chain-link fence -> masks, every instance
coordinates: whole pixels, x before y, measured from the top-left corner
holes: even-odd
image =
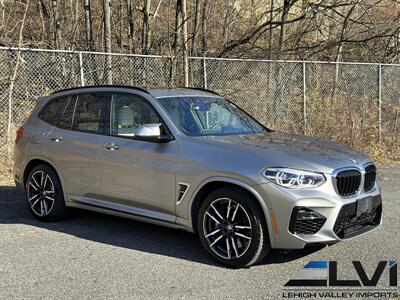
[[[379,64],[282,61],[249,60],[214,58],[190,58],[190,86],[213,90],[232,100],[264,124],[277,131],[306,134],[335,140],[366,152],[376,157],[380,152],[393,159],[400,159],[400,65]],[[34,106],[38,96],[48,94],[56,90],[82,85],[117,84],[151,87],[164,87],[183,86],[181,67],[172,57],[116,54],[46,50],[0,48],[0,154],[6,161],[11,162],[15,131],[25,120]]]

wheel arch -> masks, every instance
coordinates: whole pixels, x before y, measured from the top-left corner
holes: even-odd
[[[26,182],[26,181],[31,171],[34,167],[38,165],[43,164],[49,167],[54,170],[60,181],[64,196],[65,202],[66,200],[66,193],[62,177],[58,171],[56,167],[52,161],[42,157],[31,157],[27,162],[23,170],[23,178],[22,176],[23,183],[23,187],[25,190]]]
[[[24,168],[23,175],[23,184],[25,187],[26,183],[26,182],[30,173],[34,167],[41,164],[46,165],[51,168],[57,173],[58,177],[60,177],[56,169],[53,164],[48,161],[41,158],[31,158],[27,163]]]
[[[248,194],[252,198],[262,211],[267,225],[271,246],[274,248],[275,242],[270,211],[266,203],[257,191],[253,187],[246,183],[242,181],[233,178],[219,177],[214,177],[206,180],[197,188],[192,199],[190,207],[190,212],[191,224],[194,232],[196,232],[197,217],[198,211],[202,202],[208,194],[217,189],[227,187],[233,187],[241,190]]]

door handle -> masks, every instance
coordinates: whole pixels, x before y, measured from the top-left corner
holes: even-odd
[[[57,143],[61,142],[62,141],[62,137],[53,137],[49,139],[51,139],[51,140]]]
[[[105,146],[107,150],[114,151],[119,150],[119,145],[115,143],[106,143]]]

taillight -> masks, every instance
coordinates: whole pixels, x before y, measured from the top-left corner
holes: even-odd
[[[24,131],[23,127],[19,127],[21,128],[17,129],[16,133],[15,144],[19,144],[18,143],[21,139],[23,136]]]

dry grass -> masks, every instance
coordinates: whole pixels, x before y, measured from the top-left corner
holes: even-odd
[[[0,184],[7,183],[11,182],[12,180],[12,168],[9,163],[0,162]]]
[[[379,112],[376,101],[372,101],[369,99],[360,99],[356,102],[352,101],[353,97],[349,97],[348,95],[322,96],[318,94],[311,94],[308,100],[308,114],[309,118],[307,134],[336,141],[368,154],[378,163],[383,164],[389,164],[400,160],[400,129],[397,125],[400,115],[400,107],[393,107],[382,126],[382,141],[379,143]]]

